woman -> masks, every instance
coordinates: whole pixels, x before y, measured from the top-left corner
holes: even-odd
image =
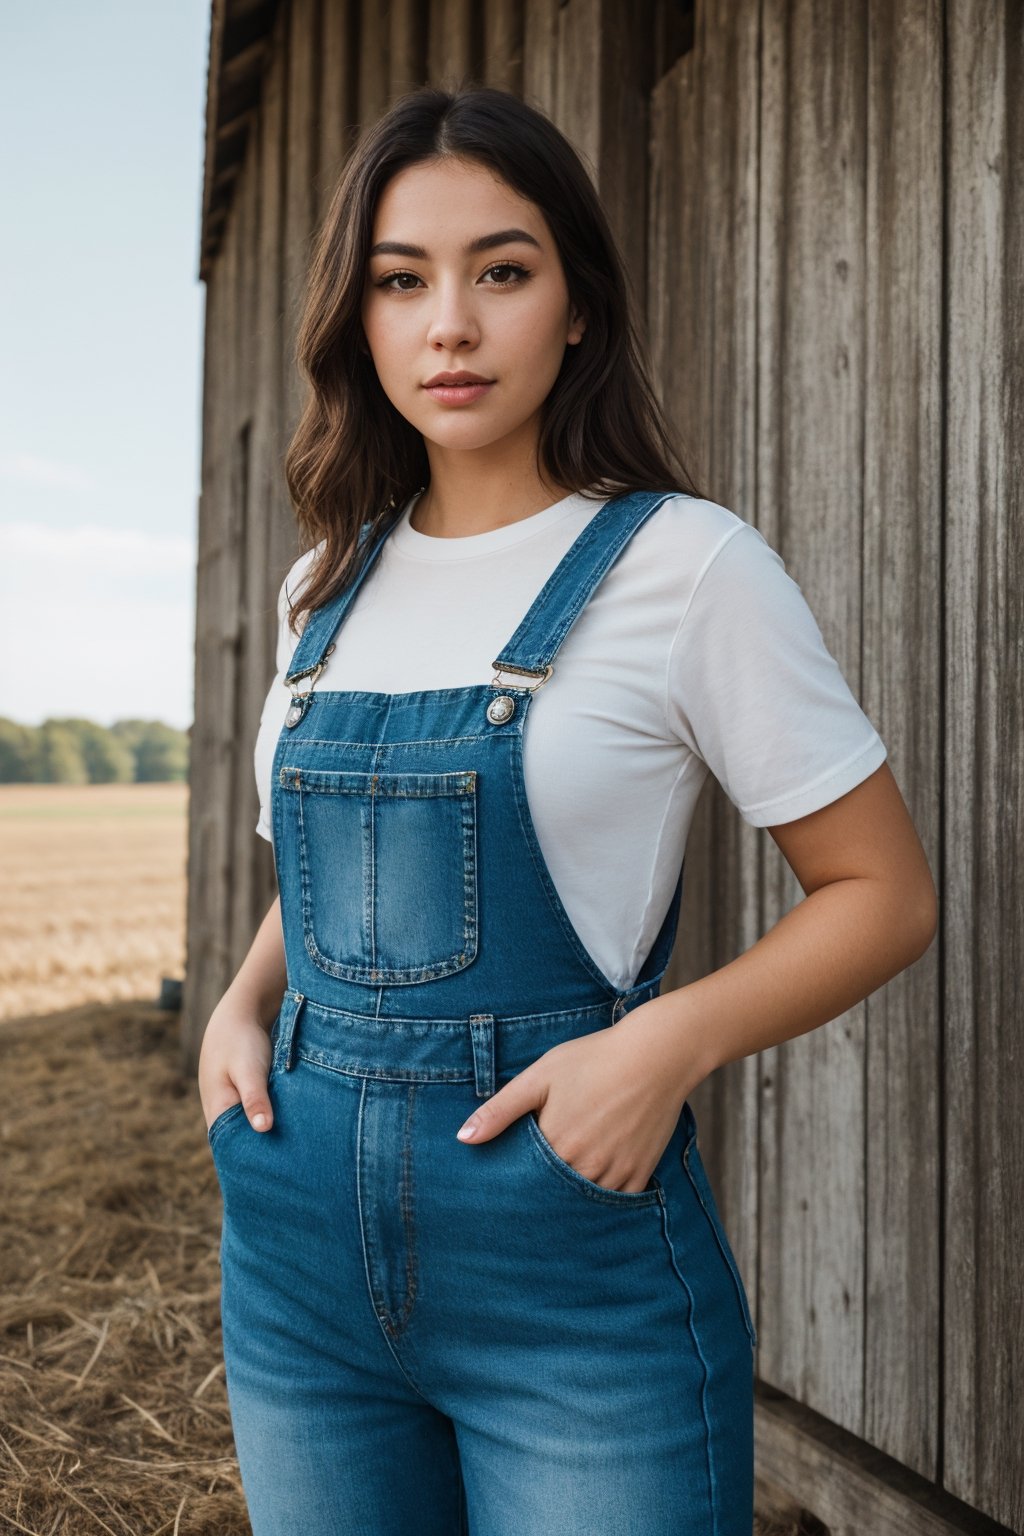
[[[688,1095],[717,1067],[822,1025],[921,956],[935,931],[935,886],[878,734],[857,705],[781,558],[737,515],[700,495],[673,453],[628,312],[624,274],[591,182],[572,148],[544,116],[503,91],[422,89],[399,100],[354,152],[317,239],[298,348],[313,387],[285,466],[306,547],[280,588],[278,666],[256,742],[262,833],[273,841],[280,894],[206,1030],[198,1079],[223,1198],[222,1309],[228,1394],[254,1536],[396,1533],[490,1536],[748,1536],[752,1526],[754,1324],[701,1162]],[[768,827],[808,895],[747,953],[688,987],[658,992],[677,928],[687,828],[709,770],[752,825]]]

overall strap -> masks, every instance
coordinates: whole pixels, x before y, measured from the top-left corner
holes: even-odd
[[[368,522],[363,524],[360,532],[357,550],[364,549],[365,556],[354,579],[337,595],[327,603],[309,614],[290,661],[290,668],[283,680],[290,683],[312,674],[322,665],[330,651],[332,639],[347,613],[359,588],[371,569],[396,519],[391,519],[366,551],[366,547],[373,525]]]
[[[605,574],[636,531],[667,500],[679,493],[669,491],[660,493],[640,492],[623,494],[609,500],[596,513],[557,566],[493,665],[500,671],[545,675],[563,640]],[[284,682],[291,683],[315,673],[329,654],[331,642],[397,519],[392,519],[370,540],[372,524],[363,524],[358,547],[369,545],[355,578],[334,599],[311,613],[297,643]]]
[[[497,671],[547,676],[561,644],[605,574],[640,527],[664,502],[679,493],[630,492],[610,499],[595,514],[556,567],[511,638],[505,644],[492,664]]]

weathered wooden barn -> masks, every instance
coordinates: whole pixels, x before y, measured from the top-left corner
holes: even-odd
[[[193,1064],[203,1028],[275,893],[270,847],[258,837],[251,751],[273,663],[275,593],[298,547],[281,464],[300,398],[291,352],[310,236],[358,130],[411,86],[473,78],[521,93],[548,112],[586,157],[629,263],[663,398],[709,494],[760,527],[805,590],[829,645],[885,741],[940,886],[941,931],[923,960],[861,1005],[811,1035],[715,1074],[695,1098],[702,1143],[753,1304],[759,1336],[758,1475],[775,1501],[804,1509],[834,1536],[1024,1530],[1024,943],[1024,546],[1024,5],[1010,0],[460,0],[213,0],[200,267],[206,312],[184,1052]],[[668,985],[680,985],[748,949],[802,894],[771,840],[746,824],[711,780],[688,848],[686,893]]]

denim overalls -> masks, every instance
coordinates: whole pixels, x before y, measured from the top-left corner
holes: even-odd
[[[295,696],[273,758],[271,808],[288,982],[271,1037],[272,1129],[255,1132],[239,1103],[217,1116],[208,1133],[223,1198],[221,1315],[231,1420],[254,1536],[751,1536],[753,1517],[753,1328],[743,1288],[697,1149],[695,1120],[688,1102],[646,1189],[620,1192],[585,1178],[549,1144],[531,1110],[487,1143],[461,1144],[454,1134],[477,1104],[559,1042],[607,1027],[658,992],[678,926],[682,869],[663,925],[633,987],[618,990],[584,947],[552,883],[525,800],[522,741],[535,688],[557,686],[557,649],[611,564],[670,493],[620,495],[601,507],[567,552],[495,662],[495,679],[468,686],[402,693],[314,690],[318,668],[392,525],[364,547],[360,572],[344,593],[310,615],[287,675]],[[594,847],[594,881],[617,878]]]

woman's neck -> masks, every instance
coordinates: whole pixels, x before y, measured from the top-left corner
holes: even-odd
[[[471,536],[513,524],[541,511],[570,495],[572,488],[539,481],[526,492],[521,485],[503,496],[495,497],[493,491],[478,499],[466,495],[449,497],[436,495],[432,483],[420,494],[410,513],[409,522],[415,531],[431,537],[448,538]]]

